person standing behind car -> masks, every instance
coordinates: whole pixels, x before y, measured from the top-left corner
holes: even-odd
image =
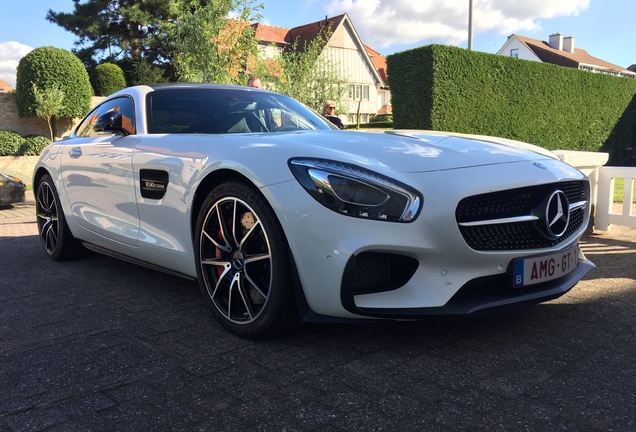
[[[262,88],[262,82],[259,76],[251,76],[248,81],[248,87],[258,88]]]
[[[322,115],[332,123],[340,129],[344,129],[344,125],[341,119],[335,115],[335,102],[331,100],[327,100],[323,107]]]

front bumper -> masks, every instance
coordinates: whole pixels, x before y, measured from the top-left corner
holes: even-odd
[[[595,266],[580,253],[576,270],[565,276],[536,286],[521,288],[512,288],[511,264],[514,260],[568,249],[576,245],[589,220],[589,214],[585,214],[580,227],[559,244],[533,249],[491,250],[475,250],[465,242],[455,217],[455,209],[463,198],[490,192],[572,180],[586,180],[580,172],[558,161],[542,161],[549,169],[539,169],[530,162],[483,166],[454,170],[420,173],[403,173],[396,179],[419,190],[425,198],[419,218],[410,223],[391,223],[343,216],[321,206],[295,182],[280,183],[264,190],[283,226],[297,271],[297,280],[308,308],[316,315],[342,319],[360,318],[411,319],[431,315],[468,315],[526,304],[543,302],[563,295]],[[358,257],[368,253],[402,256],[417,262],[416,268],[402,285],[380,292],[361,293],[353,289]]]

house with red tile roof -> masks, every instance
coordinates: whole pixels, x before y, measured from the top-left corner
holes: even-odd
[[[575,68],[586,71],[624,77],[636,78],[636,72],[592,56],[583,49],[575,47],[575,40],[573,36],[564,37],[561,33],[556,33],[549,36],[549,41],[544,41],[516,34],[511,35],[503,46],[496,54],[500,55],[509,56],[527,60],[544,62],[566,67]]]
[[[15,89],[8,83],[2,80],[0,80],[0,93],[7,93]]]
[[[387,82],[386,59],[378,52],[363,44],[348,15],[340,15],[289,29],[270,26],[259,23],[253,25],[256,39],[263,58],[272,59],[291,48],[296,40],[300,49],[324,30],[329,31],[331,35],[320,55],[338,65],[340,75],[348,84],[345,112],[340,115],[346,123],[357,123],[358,106],[362,123],[366,123],[374,115],[391,113],[390,92]]]

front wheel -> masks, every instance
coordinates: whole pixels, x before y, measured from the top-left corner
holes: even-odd
[[[241,181],[230,181],[217,186],[205,199],[197,220],[195,236],[195,253],[198,279],[204,299],[219,322],[227,329],[240,336],[254,338],[283,332],[290,329],[298,320],[292,285],[290,260],[287,242],[280,224],[265,199],[250,185]]]
[[[39,237],[44,248],[49,257],[56,261],[66,260],[77,256],[82,247],[73,236],[69,229],[61,206],[60,199],[52,179],[49,175],[44,175],[37,184],[36,201],[36,210],[37,224]]]

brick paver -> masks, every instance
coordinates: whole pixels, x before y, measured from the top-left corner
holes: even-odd
[[[32,202],[11,209],[13,216],[0,219],[0,379],[0,431],[152,431],[175,430],[204,431],[381,431],[544,431],[636,431],[634,408],[636,404],[636,265],[636,230],[618,227],[612,232],[586,236],[582,247],[599,268],[561,299],[513,312],[458,321],[428,320],[420,322],[304,326],[284,337],[259,341],[244,340],[227,333],[214,322],[200,300],[197,284],[99,255],[62,263],[49,261],[39,244],[33,215],[22,214]]]

